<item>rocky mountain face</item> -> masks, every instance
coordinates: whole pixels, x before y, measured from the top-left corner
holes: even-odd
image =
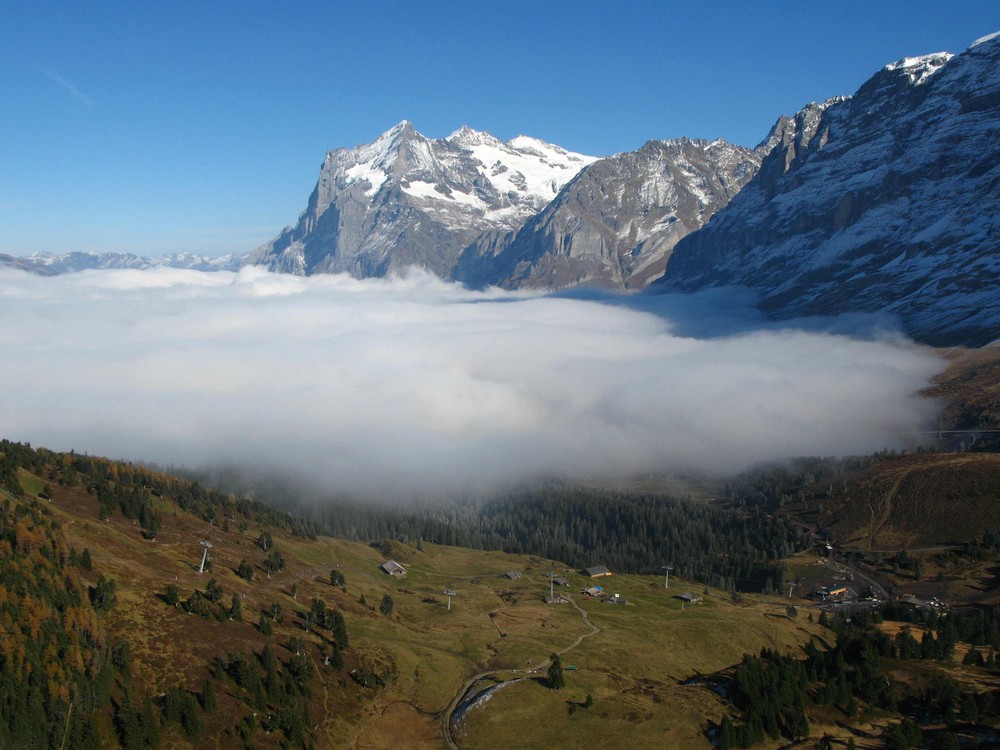
[[[557,289],[585,284],[617,289],[641,288],[661,274],[677,241],[705,224],[711,216],[728,203],[753,176],[771,143],[767,142],[754,151],[721,141],[684,140],[650,141],[640,150],[599,160],[582,170],[549,205],[517,231],[502,235],[495,232],[484,235],[462,253],[452,277],[471,285]]]
[[[960,55],[938,54],[900,60],[879,71],[852,96],[809,106],[781,124],[780,136],[753,180],[705,227],[679,241],[657,287],[687,290],[741,284],[761,293],[760,307],[776,318],[855,311],[888,311],[897,314],[912,337],[932,344],[982,344],[1000,337],[1000,54],[1000,33],[978,41]]]
[[[559,189],[595,158],[569,152],[553,144],[522,136],[504,142],[488,134],[464,127],[444,139],[427,139],[405,120],[370,144],[328,152],[307,207],[294,227],[285,228],[278,237],[250,254],[248,262],[291,273],[346,272],[357,277],[381,276],[414,264],[448,278],[462,249],[484,232],[515,230],[554,198]]]

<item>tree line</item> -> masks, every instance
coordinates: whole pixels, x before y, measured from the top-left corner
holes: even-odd
[[[652,494],[569,487],[553,487],[461,501],[393,507],[343,501],[327,505],[299,506],[294,510],[310,533],[320,533],[362,541],[395,540],[419,546],[426,542],[477,549],[536,555],[561,561],[576,568],[601,563],[620,573],[660,574],[665,563],[672,563],[676,574],[732,591],[768,591],[781,589],[785,570],[778,561],[804,548],[809,540],[788,521],[754,508],[746,512],[701,501]]]
[[[153,500],[167,495],[181,508],[204,520],[221,527],[236,523],[241,530],[246,530],[251,523],[283,530],[297,536],[310,536],[308,530],[300,519],[256,499],[204,487],[197,482],[167,474],[149,467],[73,452],[59,453],[4,439],[0,443],[0,487],[17,499],[25,496],[17,475],[18,469],[24,469],[50,483],[68,487],[82,487],[97,497],[99,518],[107,518],[116,511],[128,519],[138,521],[148,536],[154,537],[162,522]]]
[[[854,612],[830,617],[824,612],[819,622],[833,631],[837,639],[833,648],[820,648],[814,640],[807,643],[803,659],[765,648],[756,656],[745,656],[728,681],[728,696],[737,717],[735,721],[727,712],[719,724],[708,729],[719,748],[749,747],[770,738],[796,741],[809,735],[808,708],[815,706],[832,706],[849,719],[862,714],[903,714],[903,722],[887,726],[884,738],[887,748],[915,748],[933,735],[936,747],[958,747],[957,734],[971,732],[974,736],[981,727],[994,727],[1000,718],[1000,689],[968,689],[942,671],[929,678],[901,681],[890,678],[886,665],[918,659],[951,662],[960,630],[952,618],[942,619],[938,631],[927,629],[919,640],[905,627],[892,637],[874,627],[882,618],[877,612]],[[965,659],[966,665],[989,670],[988,658]]]

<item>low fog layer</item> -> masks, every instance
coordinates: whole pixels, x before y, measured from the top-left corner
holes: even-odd
[[[106,271],[42,278],[15,271],[0,271],[0,374],[3,384],[0,436],[62,450],[193,466],[224,463],[294,472],[335,492],[389,493],[414,490],[450,490],[548,476],[588,479],[695,470],[730,472],[757,461],[800,455],[859,453],[906,445],[933,415],[933,404],[914,395],[944,363],[897,337],[857,338],[814,330],[747,325],[748,309],[719,307],[719,295],[614,301],[584,295],[555,297],[472,292],[416,272],[402,279],[361,281],[342,276],[295,277],[245,269],[238,274],[162,270]],[[695,320],[711,321],[700,336]],[[726,316],[735,323],[725,335]]]

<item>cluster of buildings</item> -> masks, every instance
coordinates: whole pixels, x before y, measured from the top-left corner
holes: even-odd
[[[841,586],[820,587],[813,592],[813,597],[821,601],[833,603],[843,603],[852,602],[858,599],[858,595],[851,587],[840,585]]]
[[[595,584],[581,589],[580,593],[586,597],[600,600],[605,603],[613,605],[627,605],[631,603],[617,593],[610,594],[606,593],[603,586]],[[569,604],[573,601],[567,595],[557,592],[555,587],[568,587],[572,583],[563,576],[558,576],[553,573],[547,573],[546,577],[550,578],[550,594],[545,598],[546,604]],[[395,577],[401,577],[407,574],[406,568],[395,560],[387,560],[378,567],[386,574]],[[583,575],[593,579],[613,576],[611,571],[605,565],[597,565],[585,568],[579,571]],[[684,592],[675,597],[688,604],[702,603],[702,596],[689,592]],[[513,581],[522,577],[522,572],[518,570],[508,570],[498,574],[499,578]]]

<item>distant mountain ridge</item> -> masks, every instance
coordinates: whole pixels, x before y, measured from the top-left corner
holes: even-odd
[[[10,268],[46,276],[50,276],[55,275],[55,272],[37,264],[28,259],[4,254],[0,254],[0,268]]]
[[[151,259],[128,253],[33,254],[19,266],[51,274],[93,269],[171,267],[204,270],[236,270],[244,265],[260,265],[274,271],[304,275],[345,272],[359,278],[380,277],[415,264],[440,276],[477,286],[564,288],[587,283],[617,289],[639,289],[661,274],[676,241],[702,225],[750,180],[774,139],[753,150],[716,140],[679,139],[649,142],[639,150],[602,159],[576,153],[524,135],[505,141],[465,126],[443,139],[427,139],[405,119],[369,144],[328,151],[307,206],[294,226],[286,227],[276,238],[244,256],[204,257],[185,253]]]
[[[298,275],[344,272],[360,278],[384,276],[414,265],[475,287],[562,289],[585,284],[620,290],[696,290],[729,285],[750,287],[760,295],[760,307],[773,318],[860,312],[896,313],[910,336],[930,344],[984,344],[1000,336],[1000,33],[981,38],[958,56],[942,53],[906,58],[883,67],[852,96],[839,96],[779,118],[766,139],[753,150],[718,140],[679,139],[649,142],[636,151],[597,159],[522,135],[507,141],[464,126],[445,138],[427,139],[405,120],[367,144],[328,151],[307,206],[295,224],[247,255],[212,258],[183,254],[152,260],[129,254],[0,256],[0,265],[51,274],[94,268],[144,268],[161,266],[232,271],[249,264]]]
[[[0,256],[0,265],[5,265],[45,275],[55,275],[90,270],[129,269],[143,270],[162,267],[206,271],[236,271],[245,264],[245,257],[231,254],[217,257],[209,257],[188,253],[181,253],[151,258],[129,253],[106,253],[98,254],[77,252],[63,254],[35,253],[24,258],[11,258],[18,263],[4,261],[4,256]]]
[[[958,56],[942,53],[900,60],[881,69],[853,95],[806,107],[790,120],[784,136],[764,160],[756,177],[706,227],[678,242],[658,287],[688,291],[728,285],[748,286],[761,294],[760,307],[775,318],[884,310],[898,315],[911,336],[926,343],[982,345],[1000,336],[1000,33],[979,40]]]

